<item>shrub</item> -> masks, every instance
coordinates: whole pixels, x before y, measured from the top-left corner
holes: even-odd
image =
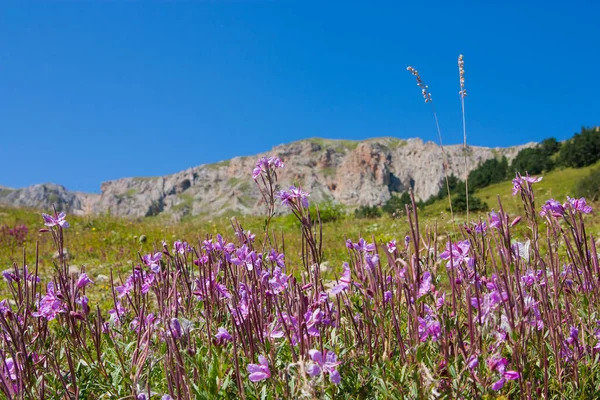
[[[381,211],[379,207],[375,206],[361,206],[356,209],[354,214],[356,218],[376,218],[381,217]]]
[[[346,216],[345,207],[341,204],[329,200],[318,204],[319,213],[320,213],[321,222],[325,223],[330,222],[334,222],[340,220]],[[311,215],[316,215],[316,208],[311,206]]]
[[[469,173],[469,187],[476,188],[480,188],[488,186],[492,184],[500,182],[506,179],[508,170],[508,162],[505,156],[500,161],[494,158],[490,159],[479,165],[479,167]]]
[[[389,214],[401,213],[404,212],[406,205],[411,205],[412,201],[409,192],[405,192],[400,196],[392,196],[382,207],[382,211],[383,211]]]
[[[467,208],[467,203],[466,194],[463,192],[458,192],[458,194],[452,198],[452,206],[454,212],[466,212]],[[475,212],[476,211],[488,211],[488,205],[475,196],[469,195],[469,211]],[[447,210],[449,211],[449,207]]]
[[[582,128],[581,133],[577,133],[561,147],[559,160],[563,166],[578,168],[593,164],[600,159],[600,130],[597,128]]]
[[[575,193],[577,197],[585,197],[589,199],[587,200],[595,201],[600,199],[600,168],[592,170],[588,176],[584,178],[577,184],[575,189]]]

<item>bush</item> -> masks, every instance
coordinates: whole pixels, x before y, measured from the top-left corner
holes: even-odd
[[[600,199],[600,169],[593,169],[588,176],[584,178],[576,185],[575,189],[575,193],[577,197],[584,197],[590,201],[595,201]]]
[[[452,198],[452,206],[454,212],[466,212],[467,208],[467,202],[466,195],[464,192],[460,192]],[[475,196],[469,195],[469,211],[473,212],[478,211],[488,211],[488,205]],[[449,207],[447,210],[449,211]]]
[[[392,196],[383,206],[381,210],[389,214],[393,214],[399,212],[405,212],[405,205],[411,205],[412,201],[409,192],[405,192],[400,196]]]
[[[358,218],[376,218],[381,217],[381,211],[379,207],[375,206],[361,206],[355,210],[355,217]]]
[[[333,222],[343,219],[346,214],[344,206],[339,203],[334,202],[329,200],[318,204],[318,207],[322,223]],[[316,208],[311,205],[311,215],[314,215],[316,218]]]
[[[508,170],[508,162],[505,156],[499,162],[496,158],[490,159],[479,165],[479,167],[469,173],[469,187],[476,188],[482,188],[502,181],[506,179]]]
[[[562,165],[569,167],[580,168],[586,166],[591,165],[600,159],[600,131],[596,128],[582,128],[581,133],[576,134],[561,147],[559,159]]]

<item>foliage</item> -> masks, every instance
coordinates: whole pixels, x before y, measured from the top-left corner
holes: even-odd
[[[354,214],[356,218],[367,218],[371,219],[381,217],[381,210],[378,206],[372,205],[374,206],[361,206],[356,209],[355,210]]]
[[[336,222],[340,220],[346,216],[345,207],[341,204],[330,200],[318,204],[318,206],[321,222],[325,223],[332,222]],[[314,206],[310,206],[311,214],[316,216],[316,209]]]
[[[581,132],[576,134],[563,145],[560,151],[560,162],[565,166],[579,168],[593,164],[600,159],[600,130],[596,128],[582,128]]]
[[[523,175],[527,173],[532,174],[538,174],[550,171],[555,167],[555,163],[553,157],[561,148],[561,144],[554,138],[547,138],[533,148],[526,148],[520,151],[511,163],[511,168],[512,174],[519,173]]]
[[[508,161],[505,156],[500,161],[495,158],[487,160],[481,164],[475,169],[469,173],[468,179],[470,188],[482,188],[502,181],[506,179],[508,170]]]
[[[409,192],[403,192],[401,196],[397,196],[393,195],[382,207],[382,211],[383,211],[389,214],[403,214],[405,211],[405,206],[413,204]]]
[[[452,203],[453,211],[458,212],[467,212],[467,200],[465,192],[459,191],[452,199]],[[470,195],[468,201],[468,205],[469,211],[473,212],[480,211],[487,211],[489,208],[487,204],[477,197]],[[447,210],[449,211],[449,207]]]

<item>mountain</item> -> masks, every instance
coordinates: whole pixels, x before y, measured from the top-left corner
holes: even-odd
[[[277,155],[287,164],[278,174],[281,187],[296,184],[311,193],[311,201],[317,202],[329,199],[351,206],[383,204],[396,192],[400,193],[412,188],[417,199],[425,199],[439,191],[444,179],[443,155],[440,147],[432,142],[424,142],[419,139],[376,138],[363,141],[309,139],[276,146],[269,152],[251,157],[239,157],[213,164],[206,164],[170,175],[145,178],[125,178],[101,183],[101,194],[72,192],[57,184],[40,184],[20,189],[0,188],[0,204],[40,208],[48,210],[54,206],[75,214],[104,213],[128,217],[152,216],[166,213],[177,219],[187,215],[212,215],[226,212],[259,213],[263,210],[258,191],[250,174],[259,157]],[[505,156],[511,161],[521,149],[535,145],[531,143],[520,146],[505,148],[468,147],[467,166],[470,171],[487,159]],[[464,159],[462,145],[444,146],[448,160],[450,172],[460,177],[464,176]]]

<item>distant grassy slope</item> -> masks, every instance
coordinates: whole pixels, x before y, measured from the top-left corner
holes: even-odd
[[[537,201],[540,207],[548,198],[554,198],[562,202],[565,200],[567,195],[574,196],[574,190],[578,181],[589,174],[591,170],[600,166],[600,162],[593,165],[581,169],[568,168],[555,170],[543,175],[543,180],[534,186]],[[519,214],[522,207],[518,196],[512,196],[512,182],[508,179],[507,181],[492,185],[475,191],[474,195],[487,203],[490,209],[498,209],[498,195],[506,212],[513,214]],[[450,221],[449,211],[447,211],[448,203],[447,199],[437,201],[426,208],[422,214],[424,218],[437,218],[442,221]],[[459,215],[457,219],[464,220],[465,215]]]

